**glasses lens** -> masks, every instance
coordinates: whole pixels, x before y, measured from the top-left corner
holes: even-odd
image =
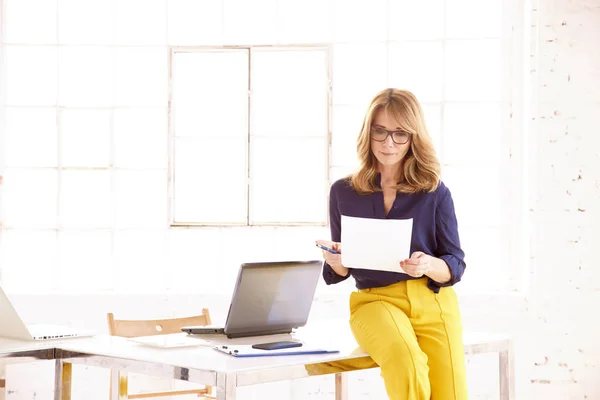
[[[378,128],[372,128],[371,132],[373,139],[381,141],[386,139],[387,137],[387,133],[385,130]]]
[[[408,133],[404,132],[394,132],[393,137],[393,139],[396,143],[401,144],[407,142],[408,138]]]

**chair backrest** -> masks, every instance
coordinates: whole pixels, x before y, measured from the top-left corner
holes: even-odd
[[[166,334],[181,333],[181,328],[185,326],[203,326],[212,324],[208,308],[203,308],[201,315],[186,317],[169,319],[151,320],[116,320],[111,312],[107,316],[110,336],[119,336],[128,338],[144,336],[148,336]]]

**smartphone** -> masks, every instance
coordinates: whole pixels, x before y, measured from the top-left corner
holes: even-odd
[[[340,254],[339,252],[333,249],[318,243],[317,242],[316,246],[324,250],[334,254]]]
[[[252,348],[256,349],[269,350],[273,350],[284,349],[288,348],[301,347],[302,343],[301,342],[293,341],[280,341],[278,342],[272,342],[252,345]]]

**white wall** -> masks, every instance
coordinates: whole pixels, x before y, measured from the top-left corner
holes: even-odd
[[[538,160],[534,163],[537,193],[532,204],[531,218],[534,223],[532,290],[529,304],[531,316],[531,333],[525,337],[530,348],[522,354],[520,362],[527,376],[522,398],[538,399],[600,399],[599,368],[600,354],[598,313],[594,310],[600,302],[600,270],[597,265],[596,251],[600,237],[600,2],[563,1],[541,1],[539,7],[539,67],[534,73],[537,80],[539,114],[533,152]]]
[[[530,148],[532,181],[536,186],[532,196],[529,216],[533,225],[531,262],[532,266],[530,291],[527,298],[494,296],[462,299],[464,323],[468,329],[510,331],[517,335],[517,399],[600,399],[599,365],[600,359],[600,330],[596,308],[600,303],[600,269],[597,265],[596,249],[600,240],[600,82],[600,4],[583,0],[562,0],[552,2],[541,1],[534,12],[539,18],[538,63],[533,65],[532,76],[536,81],[537,96],[533,109],[539,108]],[[20,297],[15,300],[31,319],[41,319],[54,309],[64,316],[73,311],[71,322],[84,322],[104,328],[104,320],[96,317],[110,308],[117,309],[118,298],[105,298],[103,307],[97,298],[65,297],[38,302],[32,297]],[[16,366],[8,369],[9,400],[51,399],[52,365],[45,363],[34,366]],[[244,389],[239,398],[315,399],[331,398],[334,382],[328,377],[304,380],[291,384],[276,384]],[[472,399],[497,399],[495,360],[488,356],[470,360],[468,372]],[[126,303],[128,308],[135,309],[134,300],[154,305],[156,313],[166,315],[193,310],[198,304],[219,310],[223,303],[214,299],[198,300],[188,297],[165,296],[148,299],[133,297]],[[108,377],[105,371],[76,369],[74,399],[104,399],[108,388]],[[382,384],[376,372],[351,374],[352,399],[382,399]],[[346,312],[346,299],[323,299],[317,299],[314,310],[315,317]],[[43,304],[43,309],[33,310],[27,303]],[[35,383],[25,379],[36,374]]]

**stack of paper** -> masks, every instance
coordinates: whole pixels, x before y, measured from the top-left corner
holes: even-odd
[[[402,220],[396,219],[378,219],[351,217],[342,215],[341,222],[342,264],[347,268],[376,270],[398,272],[404,273],[399,262],[410,257],[413,220],[409,219]]]

